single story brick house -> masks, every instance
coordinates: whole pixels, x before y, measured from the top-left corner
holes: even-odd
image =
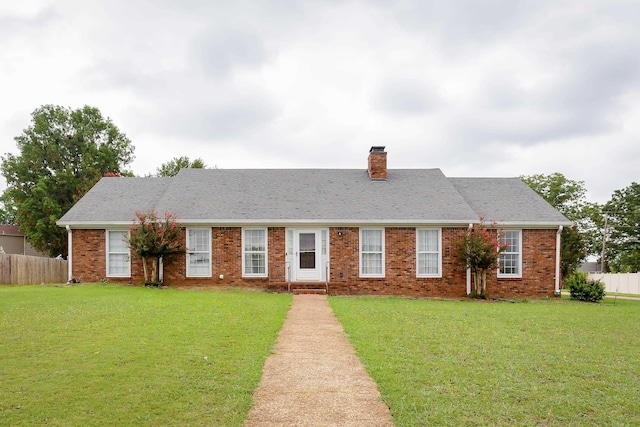
[[[552,296],[560,290],[560,231],[571,223],[518,178],[448,178],[438,169],[387,169],[387,153],[383,147],[371,147],[367,169],[263,169],[259,170],[183,169],[174,177],[107,177],[100,180],[57,224],[67,228],[69,243],[69,276],[86,282],[105,280],[135,283],[143,281],[142,263],[129,253],[124,239],[137,210],[148,211],[154,206],[159,215],[173,211],[182,227],[186,253],[164,260],[163,283],[169,286],[246,286],[285,291],[304,286],[321,287],[331,294],[366,294],[461,297],[471,292],[470,274],[458,265],[453,255],[453,243],[465,229],[484,220],[498,223],[510,245],[503,257],[502,269],[491,273],[486,291],[493,296]]]

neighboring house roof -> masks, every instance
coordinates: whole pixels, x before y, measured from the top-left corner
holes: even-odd
[[[480,217],[507,223],[550,225],[571,224],[566,219],[517,178],[493,178],[489,180],[470,178],[448,178],[438,169],[389,169],[386,181],[372,181],[366,170],[340,169],[182,169],[174,178],[103,178],[59,221],[59,225],[82,226],[131,223],[136,210],[148,211],[154,205],[158,213],[175,212],[179,222],[190,224],[285,224],[289,223],[358,224],[466,224],[478,221]]]
[[[0,225],[0,235],[20,236],[21,237],[25,236],[25,234],[21,231],[20,231],[18,226],[16,225],[10,225],[2,224],[4,225]]]
[[[579,272],[600,272],[602,271],[601,267],[601,263],[597,262],[593,262],[589,261],[591,262],[582,262],[578,269]]]
[[[37,251],[32,247],[30,243],[26,241],[26,237],[24,232],[20,231],[18,225],[0,225],[0,246],[5,253],[10,254],[17,254],[42,257],[46,256],[45,254]]]

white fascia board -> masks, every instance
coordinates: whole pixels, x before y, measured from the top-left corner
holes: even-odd
[[[182,219],[178,218],[176,222],[183,226],[195,226],[199,225],[220,226],[242,226],[246,225],[259,226],[296,225],[350,226],[367,225],[393,226],[420,225],[464,226],[477,221],[468,219],[460,220],[421,220],[417,219],[397,220],[347,220],[325,219],[293,219],[289,220],[277,219],[236,219],[224,220],[202,219]],[[135,225],[135,221],[58,221],[56,224],[61,227],[82,228],[106,228]]]
[[[460,220],[421,220],[417,219],[397,220],[347,220],[325,219],[297,219],[285,220],[281,219],[223,220],[179,219],[176,221],[182,225],[199,225],[222,226],[242,226],[246,225],[257,226],[291,226],[295,225],[316,226],[358,226],[362,225],[373,226],[413,226],[417,225],[422,226],[462,226],[467,227],[469,223],[475,221],[470,219]]]
[[[296,225],[321,226],[384,226],[457,226],[466,227],[470,224],[479,224],[479,218],[459,220],[421,220],[417,219],[395,220],[353,220],[321,219],[235,219],[223,220],[201,219],[180,219],[176,222],[183,226],[220,226],[224,227],[235,226],[292,226]],[[65,227],[85,229],[102,229],[136,225],[133,220],[127,221],[59,221],[55,224],[61,227]],[[574,225],[569,221],[564,222],[514,221],[497,222],[497,228],[513,228],[546,229]]]
[[[497,228],[516,228],[539,229],[556,229],[560,226],[571,226],[574,224],[570,221],[562,222],[538,222],[516,221],[505,221],[503,222],[497,222]]]
[[[63,222],[59,221],[55,223],[61,227],[69,227],[72,229],[100,229],[129,227],[135,225],[134,221],[72,221],[74,222],[68,221]]]

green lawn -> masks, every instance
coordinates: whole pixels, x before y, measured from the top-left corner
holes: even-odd
[[[162,290],[111,285],[85,285],[72,287],[34,286],[0,286],[0,425],[23,426],[41,425],[64,426],[117,425],[241,426],[252,403],[252,394],[260,379],[264,360],[269,354],[291,302],[291,296],[251,292],[185,291],[166,289]]]
[[[377,382],[383,398],[389,406],[397,426],[454,425],[576,425],[609,426],[640,425],[640,302],[621,300],[592,304],[567,301],[537,301],[513,303],[460,301],[438,301],[372,297],[332,297],[330,302],[371,375]]]

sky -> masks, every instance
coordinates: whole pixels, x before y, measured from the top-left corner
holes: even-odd
[[[176,1],[25,0],[0,4],[0,153],[18,153],[14,138],[30,125],[32,111],[48,103],[76,109],[86,105],[96,107],[133,141],[136,160],[128,167],[137,175],[146,175],[174,157],[202,158],[208,166],[223,168],[366,168],[370,146],[386,146],[389,168],[439,168],[449,177],[505,177],[560,172],[571,180],[584,181],[589,201],[606,202],[614,191],[640,181],[640,1],[601,0],[507,1],[488,0],[360,1],[322,0],[186,0]]]

